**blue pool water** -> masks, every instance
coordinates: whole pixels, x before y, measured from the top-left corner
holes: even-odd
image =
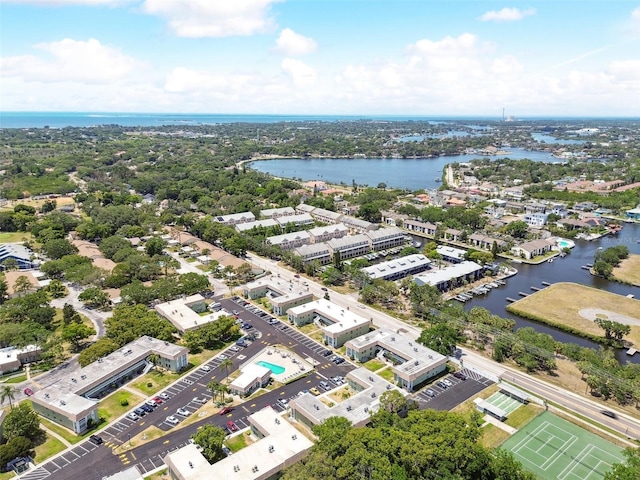
[[[267,362],[263,361],[258,361],[257,364],[261,366],[265,367],[271,370],[273,374],[281,374],[285,372],[285,368],[281,366]]]

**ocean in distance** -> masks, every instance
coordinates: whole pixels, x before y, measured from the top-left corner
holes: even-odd
[[[163,113],[128,113],[98,112],[6,112],[0,111],[0,128],[43,128],[88,127],[104,125],[117,125],[125,127],[153,127],[171,125],[209,125],[235,123],[264,123],[318,121],[318,122],[372,120],[387,121],[429,121],[437,123],[460,120],[499,121],[500,117],[484,116],[452,116],[442,115],[438,116],[392,115],[298,115],[276,114],[203,114]],[[563,120],[577,120],[571,117],[526,117],[521,120]],[[601,120],[615,120],[612,118],[593,118]]]
[[[297,115],[275,114],[271,115],[253,114],[193,114],[171,113],[127,113],[75,112],[0,112],[0,128],[43,128],[88,127],[106,125],[117,125],[125,127],[153,127],[169,125],[209,125],[235,123],[270,123],[285,122],[322,121],[326,122],[337,121],[356,121],[365,119],[387,121],[446,121],[470,119],[483,120],[498,120],[498,118],[482,117],[431,117],[390,115],[386,116],[356,115]]]

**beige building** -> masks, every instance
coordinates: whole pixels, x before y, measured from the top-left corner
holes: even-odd
[[[196,294],[185,298],[181,298],[156,305],[154,308],[158,314],[170,322],[182,333],[199,328],[209,323],[217,321],[221,316],[228,315],[228,312],[222,311],[215,312],[205,315],[200,315],[208,310],[204,298],[201,294]]]
[[[278,278],[271,277],[254,281],[244,285],[243,294],[246,298],[255,299],[265,297],[269,298],[273,313],[279,316],[286,314],[289,309],[305,304],[313,300],[313,294],[296,284],[290,283]]]
[[[271,376],[271,369],[256,364],[250,363],[241,369],[241,375],[231,382],[229,386],[230,392],[231,394],[238,395],[243,397],[249,395],[257,389],[267,385]]]
[[[0,349],[0,375],[20,369],[25,364],[39,360],[41,351],[40,347],[33,345],[29,345],[21,348],[18,348],[11,346]]]
[[[444,371],[446,367],[447,358],[407,337],[387,329],[380,329],[346,342],[346,352],[347,356],[359,362],[363,362],[376,357],[384,361],[389,361],[393,364],[392,369],[394,376],[394,384],[401,384],[407,391],[412,391],[426,381]]]
[[[108,355],[82,368],[70,377],[61,380],[47,386],[30,397],[35,411],[42,416],[77,433],[83,433],[88,427],[89,421],[98,422],[98,400],[132,378],[143,373],[153,366],[147,360],[152,353],[159,357],[158,363],[160,367],[177,372],[185,368],[188,364],[186,348],[147,336],[143,336]]]
[[[267,407],[247,417],[253,443],[216,463],[210,464],[198,450],[196,445],[191,444],[170,453],[164,458],[171,480],[201,480],[205,479],[226,480],[266,480],[277,479],[281,471],[303,459],[313,445],[312,441],[295,428],[289,421],[275,412],[272,407]]]
[[[369,332],[371,325],[371,320],[363,317],[349,310],[339,306],[325,299],[319,299],[301,306],[293,308],[288,311],[288,318],[290,322],[298,326],[304,325],[313,322],[321,326],[324,343],[333,347],[340,347],[348,340]]]

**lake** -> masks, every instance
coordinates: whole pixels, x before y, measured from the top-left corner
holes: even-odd
[[[533,151],[509,147],[509,154],[490,157],[475,154],[416,159],[386,158],[307,158],[279,159],[255,161],[249,164],[250,168],[279,177],[300,179],[304,181],[313,180],[320,180],[330,183],[351,185],[353,180],[359,185],[376,186],[383,181],[389,188],[406,189],[412,191],[438,188],[441,184],[436,181],[442,179],[442,173],[447,164],[458,162],[469,162],[474,159],[493,158],[529,159],[538,162],[559,162],[547,152]]]

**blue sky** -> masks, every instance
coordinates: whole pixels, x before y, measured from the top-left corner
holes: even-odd
[[[477,0],[0,0],[0,110],[5,111],[61,111],[398,115],[501,115],[503,107],[512,116],[640,116],[640,0],[514,0],[503,2]]]

